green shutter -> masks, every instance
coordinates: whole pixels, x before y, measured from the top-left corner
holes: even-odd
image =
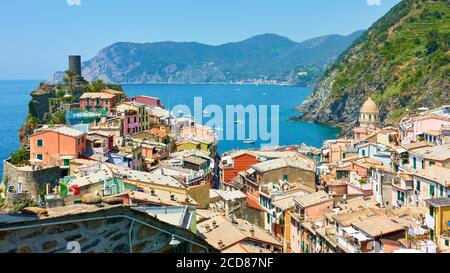
[[[434,197],[435,193],[435,186],[434,185],[430,185],[430,196],[433,197]]]

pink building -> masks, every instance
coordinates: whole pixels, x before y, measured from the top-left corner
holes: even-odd
[[[116,96],[108,93],[84,93],[80,98],[80,107],[82,111],[86,111],[105,110],[108,112],[106,113],[111,113],[111,109],[115,106],[116,100]]]
[[[161,107],[160,100],[161,99],[153,97],[145,96],[138,96],[131,98],[128,100],[137,102],[147,105],[145,106],[156,107]]]
[[[118,113],[118,115],[122,117],[123,121],[123,136],[132,135],[139,132],[139,117],[137,111],[130,110],[126,110]]]
[[[402,144],[406,144],[418,141],[420,137],[424,137],[427,133],[429,136],[431,132],[440,132],[443,127],[450,125],[450,117],[442,115],[436,114],[426,114],[428,115],[423,115],[408,117],[403,119],[400,123],[400,130],[401,134]]]
[[[368,130],[366,128],[358,127],[356,129],[355,127],[353,131],[354,135],[354,140],[357,141],[361,140],[367,137],[368,135]]]
[[[306,221],[321,220],[327,213],[331,213],[334,206],[334,200],[332,196],[323,191],[321,191],[314,193],[294,198],[295,208],[295,212],[291,214],[290,237],[289,239],[290,243],[290,253],[302,253],[302,242],[305,243],[301,230],[301,226],[302,222]]]

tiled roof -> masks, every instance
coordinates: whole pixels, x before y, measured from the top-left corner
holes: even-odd
[[[79,98],[81,99],[85,99],[89,98],[90,99],[98,99],[96,98],[103,99],[110,99],[115,97],[115,95],[107,93],[85,93]]]
[[[434,165],[436,166],[430,166],[424,169],[419,170],[418,172],[413,175],[418,176],[438,183],[445,186],[449,186],[450,184],[450,169],[438,166]]]
[[[287,167],[289,167],[301,169],[314,172],[316,167],[312,160],[303,158],[292,159],[290,158],[278,158],[280,159],[271,160],[256,164],[252,166],[252,168],[259,172],[265,172],[282,168]]]
[[[427,159],[441,161],[450,159],[450,144],[446,144],[448,145],[441,145],[433,147],[427,147],[414,150],[413,153],[421,156]]]
[[[86,134],[85,133],[81,131],[68,127],[60,127],[56,128],[50,129],[50,131],[65,135],[73,137],[77,137],[77,138],[82,136]]]
[[[329,195],[324,191],[321,191],[317,192],[302,196],[298,196],[294,198],[294,201],[304,208],[327,201],[333,200],[333,197]]]

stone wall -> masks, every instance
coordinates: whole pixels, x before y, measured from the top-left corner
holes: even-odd
[[[291,167],[285,167],[283,168],[275,169],[261,174],[259,183],[261,184],[271,183],[275,183],[283,179],[286,174],[288,177],[288,182],[300,182],[305,185],[311,188],[311,189],[315,189],[316,174],[312,172],[300,169]]]
[[[26,169],[17,167],[5,160],[4,162],[3,175],[3,182],[7,181],[7,184],[15,186],[16,189],[19,182],[22,188],[22,193],[26,193],[32,198],[38,200],[39,196],[45,189],[47,183],[52,183],[50,184],[56,185],[57,181],[61,178],[61,171],[59,167],[55,167],[38,170]],[[7,194],[7,200],[8,198],[8,192]]]
[[[139,223],[125,217],[108,219],[94,220],[88,219],[119,215],[107,212],[107,215],[93,214],[70,220],[78,217],[65,217],[59,220],[41,221],[37,224],[54,224],[50,226],[39,226],[16,230],[0,231],[0,252],[5,253],[69,253],[73,252],[80,253],[153,253],[175,252],[188,253],[203,253],[207,250],[185,241],[176,246],[168,245],[173,236],[156,229]],[[187,238],[206,247],[210,252],[216,251],[200,238],[186,230],[155,220],[142,219],[143,221],[169,232],[176,234],[183,238]],[[62,224],[57,222],[66,221]]]

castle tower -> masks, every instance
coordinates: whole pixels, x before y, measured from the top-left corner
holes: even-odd
[[[376,129],[379,125],[380,121],[379,116],[379,110],[375,102],[369,97],[363,105],[360,111],[360,116],[359,120],[360,126],[361,128],[370,129]]]
[[[81,56],[76,55],[73,55],[69,56],[69,69],[81,78]]]

